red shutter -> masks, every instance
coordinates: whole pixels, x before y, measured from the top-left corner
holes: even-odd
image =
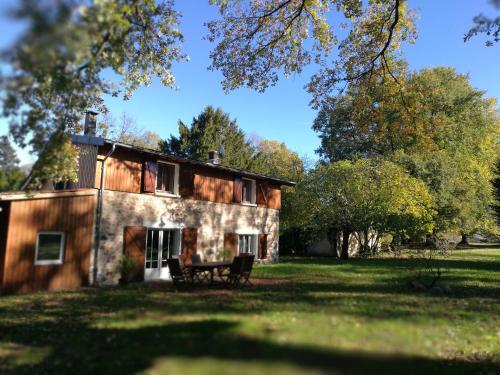
[[[191,255],[195,254],[197,250],[197,228],[184,228],[182,231],[182,253],[181,255],[183,263],[187,264],[191,263]]]
[[[184,198],[191,198],[194,193],[194,172],[192,168],[188,166],[182,165],[180,166],[179,187],[179,194]]]
[[[136,264],[134,269],[129,276],[130,280],[137,281],[142,281],[144,278],[145,254],[146,243],[147,229],[146,227],[136,226],[129,226],[124,228],[124,254],[134,259]]]
[[[269,187],[267,182],[257,182],[256,200],[256,204],[262,206],[267,206],[267,201],[268,189]]]
[[[145,161],[143,169],[143,192],[150,193],[154,193],[156,186],[156,181],[158,170],[158,166],[156,161]]]
[[[224,236],[224,249],[227,250],[232,251],[233,255],[236,256],[238,251],[237,246],[238,248],[238,235],[235,233],[225,233]]]
[[[259,234],[258,237],[258,258],[261,259],[266,259],[267,257],[267,234]]]
[[[241,178],[236,178],[234,179],[233,188],[233,201],[236,203],[240,203],[242,202],[243,182]]]

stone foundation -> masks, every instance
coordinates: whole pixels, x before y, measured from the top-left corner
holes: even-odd
[[[129,226],[143,226],[151,228],[198,228],[197,245],[197,252],[206,260],[217,260],[217,250],[222,249],[224,244],[224,233],[256,234],[261,233],[267,233],[267,261],[278,261],[279,219],[279,210],[238,204],[228,204],[153,195],[109,191],[105,191],[103,197],[103,208],[100,235],[100,246],[98,260],[98,284],[117,284],[120,277],[119,270],[119,263],[123,253],[123,245],[124,227]]]

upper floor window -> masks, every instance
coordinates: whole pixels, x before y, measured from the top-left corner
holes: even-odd
[[[256,190],[255,186],[256,184],[254,180],[243,178],[242,181],[242,202],[244,203],[251,204],[255,204],[256,200]]]
[[[178,195],[178,165],[164,162],[159,162],[158,165],[157,177],[156,186],[156,191],[159,192]]]
[[[64,256],[64,232],[47,231],[43,231],[38,233],[36,244],[35,265],[39,265],[62,264]]]

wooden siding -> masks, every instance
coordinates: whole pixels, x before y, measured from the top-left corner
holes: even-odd
[[[217,175],[214,174],[210,175],[195,174],[194,179],[194,198],[198,200],[202,200],[223,203],[233,203],[233,181],[231,176]]]
[[[96,176],[97,146],[91,145],[77,145],[79,151],[78,166],[79,164],[78,173],[78,181],[76,184],[76,188],[90,188],[94,186]]]
[[[11,201],[2,287],[2,292],[8,293],[17,292],[28,292],[42,290],[52,290],[76,288],[88,283],[96,197],[93,195]],[[64,263],[60,265],[34,265],[36,241],[38,232],[43,230],[50,231],[65,231]]]
[[[267,206],[268,208],[277,209],[281,209],[281,188],[278,186],[274,186],[270,185],[267,192]]]
[[[225,171],[213,170],[207,167],[179,163],[179,194],[182,198],[209,201],[221,203],[241,203],[241,176]],[[123,150],[117,149],[106,161],[105,189],[126,192],[139,193],[144,192],[153,193],[156,181],[145,167],[151,161],[145,156],[129,150]],[[264,180],[256,180],[256,202],[259,206],[277,209],[281,209],[281,193],[280,186],[270,183]],[[101,149],[97,162],[94,187],[99,189],[102,160],[108,149]],[[144,180],[149,176],[148,182]]]
[[[10,209],[10,202],[0,202],[0,262],[0,294],[2,290],[2,285],[4,266],[5,257],[6,251],[6,247],[8,228],[8,224]]]
[[[139,155],[130,152],[116,151],[106,159],[105,164],[106,169],[105,174],[104,188],[108,190],[127,192],[140,193],[143,170],[143,163]],[[101,170],[102,160],[105,156],[101,154],[98,158],[97,163],[95,177],[95,187],[98,188],[100,187]]]

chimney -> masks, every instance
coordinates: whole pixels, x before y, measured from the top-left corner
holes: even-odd
[[[85,111],[84,135],[95,137],[96,135],[96,120],[97,112],[91,111]]]
[[[220,160],[219,158],[219,154],[217,151],[213,151],[213,150],[208,152],[208,162],[214,164],[219,164]]]

